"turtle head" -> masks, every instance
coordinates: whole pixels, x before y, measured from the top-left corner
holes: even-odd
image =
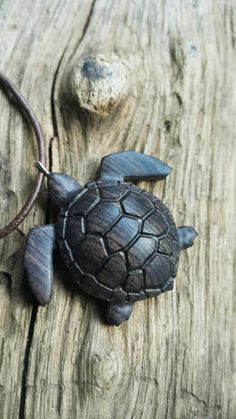
[[[44,167],[42,163],[37,161],[35,165],[40,172],[44,174],[47,178],[48,190],[49,195],[55,205],[59,207],[62,207],[70,201],[71,197],[77,193],[82,188],[78,181],[72,177],[61,173],[51,173]]]

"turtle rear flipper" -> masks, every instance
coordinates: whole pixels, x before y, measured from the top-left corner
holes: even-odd
[[[106,317],[108,324],[113,325],[119,326],[123,321],[128,320],[131,314],[133,306],[133,304],[129,302],[125,302],[121,303],[110,303],[107,308],[106,315]]]
[[[194,241],[194,240],[197,236],[198,235],[196,231],[193,227],[186,226],[182,226],[177,229],[177,230],[179,238],[179,244],[180,250],[183,250],[188,248],[192,246]]]
[[[117,179],[121,179],[136,180],[134,179],[153,180],[157,178],[162,179],[169,175],[172,169],[166,164],[162,161],[154,157],[137,152],[133,151],[126,151],[124,152],[114,153],[106,156],[102,159],[100,169],[100,177],[102,180],[112,178]]]
[[[45,305],[50,301],[52,292],[53,260],[53,252],[55,245],[55,230],[53,224],[34,228],[29,232],[26,244],[24,263],[25,272],[28,283],[33,294],[40,305]]]

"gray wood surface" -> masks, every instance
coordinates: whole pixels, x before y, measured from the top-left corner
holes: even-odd
[[[54,419],[58,418],[83,419],[142,419],[236,418],[236,368],[235,345],[236,341],[235,268],[236,236],[236,140],[235,131],[236,109],[236,58],[235,47],[236,15],[235,1],[117,0],[20,1],[2,0],[0,4],[0,68],[12,79],[32,105],[40,120],[47,141],[48,167],[56,171],[62,170],[84,182],[94,178],[102,156],[112,151],[133,149],[157,156],[175,169],[165,182],[141,184],[163,199],[173,212],[177,225],[188,224],[195,226],[199,233],[195,246],[182,254],[175,290],[159,298],[137,303],[130,320],[118,328],[105,326],[96,302],[83,295],[71,293],[67,272],[58,260],[55,267],[53,299],[47,308],[36,308],[24,286],[22,265],[25,240],[30,227],[53,220],[45,189],[33,210],[20,228],[0,243],[0,415],[2,419]],[[127,63],[131,75],[129,97],[110,117],[81,113],[76,103],[71,102],[66,91],[66,81],[71,68],[85,54],[114,53]],[[18,211],[28,194],[35,175],[34,163],[36,148],[32,134],[19,115],[0,91],[0,146],[1,186],[0,190],[1,226]]]

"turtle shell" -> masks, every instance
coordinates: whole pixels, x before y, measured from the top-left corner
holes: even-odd
[[[173,280],[176,275],[179,255],[178,234],[171,213],[164,204],[150,193],[134,185],[119,181],[108,183],[99,181],[88,183],[85,187],[60,214],[58,225],[58,238],[62,255],[75,280],[84,291],[97,298],[113,302],[134,301],[154,296],[173,288]]]

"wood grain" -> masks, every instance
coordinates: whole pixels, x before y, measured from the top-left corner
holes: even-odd
[[[178,225],[193,225],[199,233],[195,246],[181,255],[180,266],[174,291],[137,304],[128,323],[116,328],[103,325],[99,309],[94,302],[84,295],[72,293],[68,277],[58,258],[55,268],[53,300],[47,308],[34,308],[23,284],[23,248],[27,232],[33,226],[53,221],[45,192],[21,228],[0,243],[0,322],[0,410],[2,418],[52,419],[165,418],[235,418],[236,406],[235,302],[236,200],[236,148],[235,127],[236,113],[235,78],[236,62],[235,45],[236,19],[235,2],[205,1],[142,0],[130,1],[95,0],[62,2],[58,0],[34,2],[3,0],[0,6],[1,37],[0,41],[1,69],[12,79],[32,105],[40,121],[47,140],[49,168],[75,176],[82,184],[95,177],[101,158],[108,153],[131,149],[159,157],[174,169],[165,183],[142,182],[142,186],[158,195],[170,208]],[[68,95],[65,85],[72,68],[83,56],[101,54],[119,55],[131,71],[130,90],[127,100],[109,117],[82,112]],[[20,116],[0,92],[1,110],[0,118],[1,134],[1,225],[19,210],[32,185],[36,152],[32,135]]]

